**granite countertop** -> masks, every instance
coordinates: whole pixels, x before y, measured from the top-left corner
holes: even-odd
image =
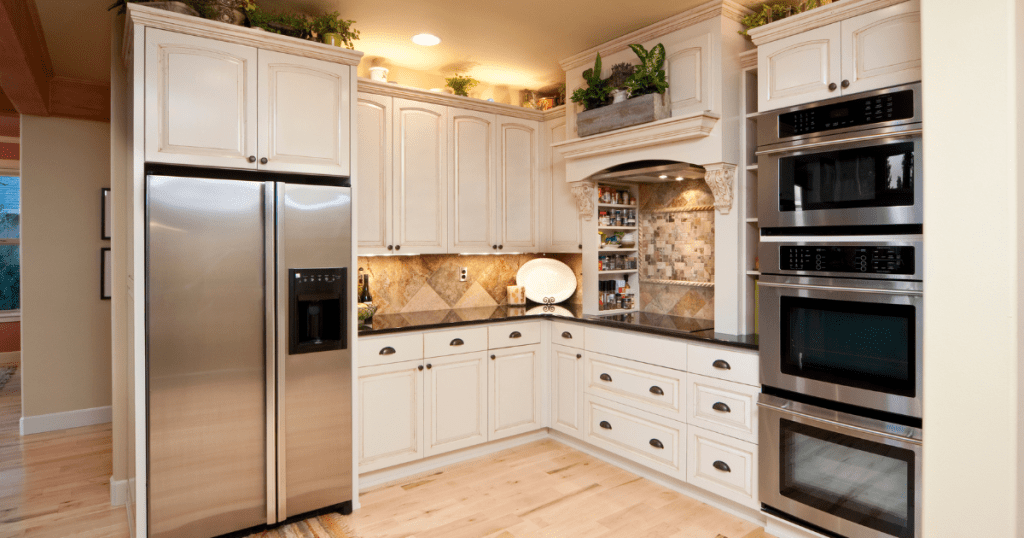
[[[575,322],[611,328],[629,330],[661,336],[674,337],[753,350],[758,350],[758,335],[733,335],[714,332],[713,321],[644,312],[604,315],[586,315],[580,304],[566,303],[555,305],[544,305],[531,303],[523,307],[500,306],[374,315],[372,326],[360,325],[359,336],[370,336],[419,330],[426,330],[521,319],[550,319],[560,321]]]

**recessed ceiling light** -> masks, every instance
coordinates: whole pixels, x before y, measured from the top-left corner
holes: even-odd
[[[659,179],[666,179],[669,177],[666,175],[661,175],[660,174]]]
[[[685,178],[681,177],[675,177],[676,181],[681,181]]]
[[[435,46],[441,42],[440,38],[431,34],[422,33],[424,34],[418,34],[412,37],[412,41],[416,44],[423,46]]]

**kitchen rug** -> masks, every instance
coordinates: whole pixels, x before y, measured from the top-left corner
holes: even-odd
[[[0,389],[4,389],[3,388],[13,375],[15,373],[17,366],[11,366],[9,367],[0,367]]]
[[[359,538],[344,523],[344,517],[336,513],[329,513],[323,515],[250,535],[246,538]]]

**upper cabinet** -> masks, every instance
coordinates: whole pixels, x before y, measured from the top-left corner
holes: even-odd
[[[447,252],[447,203],[448,164],[447,107],[439,105],[395,98],[393,113],[394,145],[393,154],[394,252],[404,254],[434,254]]]
[[[540,204],[544,234],[543,243],[545,252],[582,253],[582,240],[581,221],[574,196],[571,190],[572,185],[566,181],[566,166],[564,157],[558,152],[551,149],[550,144],[566,141],[566,120],[564,116],[543,123],[544,135],[545,173],[543,177]]]
[[[391,117],[393,102],[391,97],[360,93],[357,102],[357,122],[358,154],[356,176],[359,202],[358,213],[358,249],[361,254],[386,254],[390,245],[393,250],[392,183],[392,126]]]
[[[539,144],[539,127],[538,122],[500,116],[498,130],[500,162],[498,174],[498,195],[500,199],[499,241],[498,250],[521,252],[536,251],[539,245],[538,236]]]
[[[148,162],[340,176],[350,175],[352,66],[240,44],[153,28],[146,28],[145,95],[145,157]]]
[[[912,0],[759,45],[758,64],[759,82],[758,105],[761,112],[921,80],[920,0]]]
[[[449,150],[449,187],[451,201],[449,213],[449,251],[468,254],[491,253],[497,250],[497,194],[495,169],[497,122],[497,115],[465,110],[449,109],[448,132],[450,137]]]

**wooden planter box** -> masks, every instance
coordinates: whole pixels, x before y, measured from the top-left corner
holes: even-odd
[[[584,137],[623,128],[664,119],[671,116],[671,110],[665,103],[667,94],[659,94],[655,93],[629,99],[623,102],[581,112],[577,114],[577,132],[580,137]]]

